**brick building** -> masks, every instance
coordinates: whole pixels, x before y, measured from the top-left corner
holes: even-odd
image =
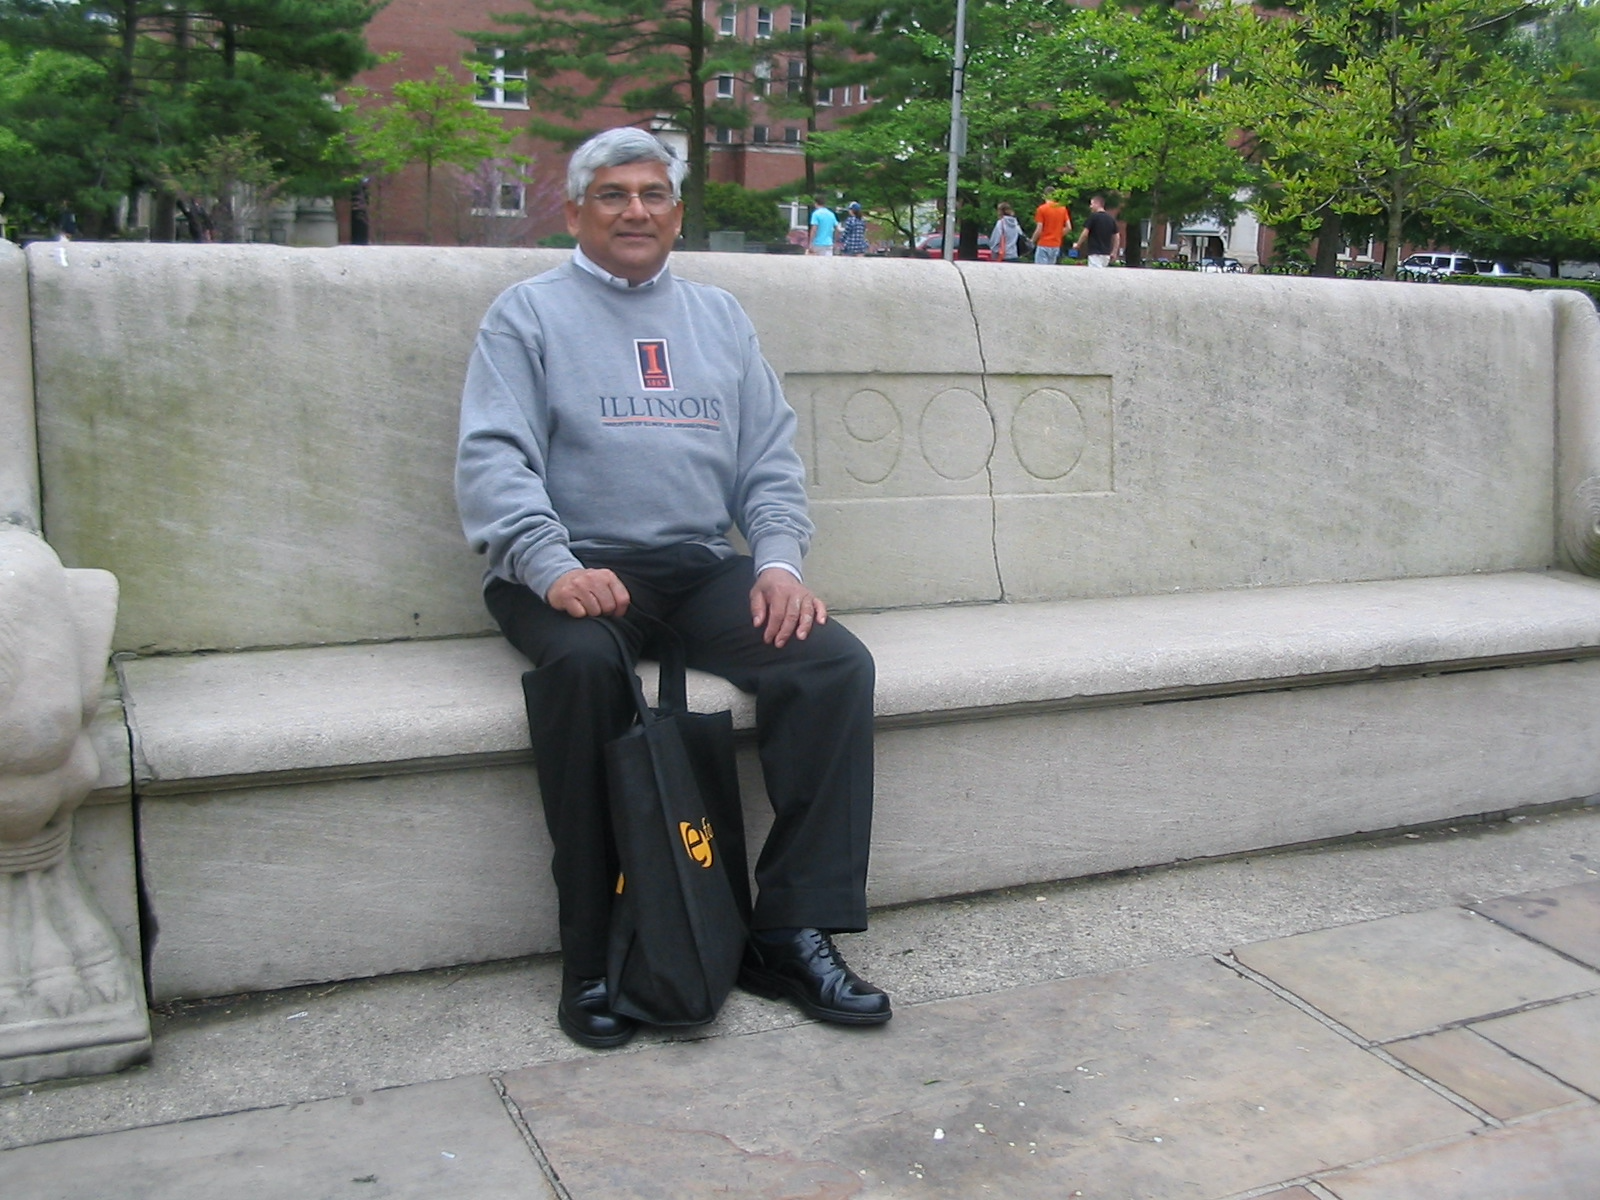
[[[548,235],[566,232],[562,211],[565,156],[557,147],[524,132],[530,111],[519,76],[497,69],[480,80],[477,104],[500,115],[508,129],[518,131],[509,152],[534,159],[527,169],[508,161],[488,162],[469,172],[450,167],[435,168],[432,223],[436,245],[532,245]],[[707,83],[707,101],[731,101],[748,109],[751,123],[741,129],[706,129],[710,179],[765,190],[801,183],[805,175],[804,144],[810,126],[824,130],[871,102],[864,87],[819,89],[811,117],[791,115],[805,93],[804,62],[795,55],[781,52],[759,59],[749,76],[721,75]],[[430,78],[438,66],[447,66],[464,82],[473,74],[462,62],[478,49],[470,33],[496,28],[491,14],[516,11],[519,0],[390,0],[367,28],[368,41],[375,54],[401,56],[364,74],[356,81],[384,95],[399,78]],[[364,198],[371,241],[394,244],[423,242],[424,171],[415,165],[395,176],[373,179],[355,203],[357,227]],[[769,8],[704,0],[707,24],[720,36],[736,37],[752,45],[803,25],[803,6]],[[655,115],[602,106],[585,114],[581,125],[595,129],[627,123],[651,127],[681,146],[687,133],[669,128]],[[339,203],[342,240],[352,240],[352,200]],[[782,115],[768,102],[783,97]]]

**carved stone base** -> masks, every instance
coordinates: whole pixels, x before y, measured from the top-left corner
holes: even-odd
[[[71,834],[71,817],[53,820],[39,836],[24,844],[0,842],[0,1086],[111,1072],[145,1060],[152,1049],[149,1021],[140,975],[83,882],[67,850]]]

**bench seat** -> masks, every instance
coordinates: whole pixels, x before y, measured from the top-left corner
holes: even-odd
[[[871,647],[878,664],[879,798],[870,899],[880,905],[1401,826],[1600,793],[1600,739],[1590,733],[1600,704],[1600,582],[1556,571],[853,614],[842,618]],[[553,950],[554,907],[518,680],[527,664],[498,638],[461,638],[118,660],[133,747],[145,885],[157,934],[148,952],[155,998],[218,994]],[[693,675],[689,695],[695,709],[733,708],[739,728],[752,726],[753,703],[719,679]],[[752,838],[764,837],[768,819],[752,749],[742,753]]]

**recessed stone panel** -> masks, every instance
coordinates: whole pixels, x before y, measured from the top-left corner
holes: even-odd
[[[786,393],[811,413],[812,493],[818,499],[888,500],[957,495],[1057,495],[1112,490],[1112,382],[1109,376],[914,374],[791,374],[785,378]]]

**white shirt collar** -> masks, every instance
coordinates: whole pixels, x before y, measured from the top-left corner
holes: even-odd
[[[654,286],[666,273],[668,269],[666,263],[655,276],[636,285],[621,277],[613,275],[587,257],[579,247],[574,247],[572,261],[575,266],[589,273],[608,285],[626,291],[636,291]]]

